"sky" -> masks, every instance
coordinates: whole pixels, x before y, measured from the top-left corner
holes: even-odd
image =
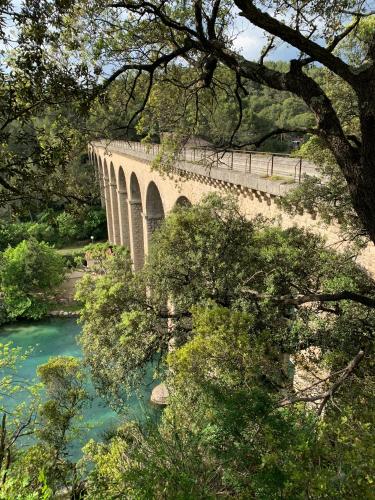
[[[263,46],[266,45],[266,40],[258,30],[254,27],[251,28],[242,33],[239,34],[234,43],[234,47],[245,57],[250,60],[258,60],[260,56]],[[289,60],[297,56],[298,52],[292,47],[284,43],[280,43],[278,47],[270,53],[270,55],[265,59],[272,60]]]
[[[267,39],[264,35],[263,31],[246,20],[238,16],[236,19],[235,30],[238,34],[234,41],[234,48],[241,52],[242,55],[248,59],[253,60],[258,60],[260,56],[262,48],[267,44]],[[271,60],[289,60],[298,56],[298,51],[289,45],[278,40],[278,47],[272,51],[266,59]]]

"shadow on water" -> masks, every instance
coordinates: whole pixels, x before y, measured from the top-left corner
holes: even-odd
[[[17,374],[17,380],[29,383],[38,382],[36,371],[38,366],[47,362],[51,358],[57,356],[73,356],[82,359],[82,352],[77,340],[81,331],[81,326],[73,319],[51,318],[39,321],[29,322],[23,321],[0,327],[0,343],[12,342],[14,347],[19,347],[26,351],[30,346],[33,350],[30,356],[20,364]],[[73,444],[71,451],[72,458],[79,458],[81,445],[91,439],[102,440],[105,434],[112,431],[123,419],[107,405],[105,401],[96,394],[90,382],[87,388],[93,397],[91,404],[83,412],[83,420],[80,426],[83,430],[77,442]],[[129,398],[129,410],[127,419],[142,421],[148,416],[156,420],[161,411],[149,402],[152,388],[158,383],[152,380],[152,369],[150,365],[143,386],[138,394],[132,394]],[[18,404],[25,397],[23,393],[19,393],[10,406]]]

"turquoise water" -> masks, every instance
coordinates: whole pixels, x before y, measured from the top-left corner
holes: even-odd
[[[77,341],[81,328],[74,319],[52,318],[36,322],[20,322],[5,326],[0,328],[0,343],[12,342],[14,346],[26,349],[32,346],[33,350],[29,358],[22,362],[17,373],[18,380],[30,383],[37,380],[36,370],[38,366],[47,362],[51,357],[60,356],[73,356],[82,359],[82,352]],[[75,456],[79,455],[81,444],[92,438],[100,440],[106,430],[113,428],[120,423],[120,417],[106,405],[104,401],[96,395],[90,383],[88,388],[93,397],[92,403],[84,410],[82,426],[84,430],[79,440],[74,446],[72,453]],[[130,418],[142,419],[147,414],[155,413],[155,408],[148,402],[152,387],[150,383],[145,383],[143,390],[143,398],[139,399],[136,395],[132,395],[129,401],[130,410]],[[14,400],[14,404],[21,401]]]

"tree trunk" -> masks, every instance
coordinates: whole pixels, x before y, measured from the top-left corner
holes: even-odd
[[[362,138],[362,145],[360,153],[360,165],[353,169],[356,175],[354,185],[349,184],[350,193],[352,197],[353,205],[370,237],[371,241],[375,244],[375,83],[373,79],[365,79],[357,92],[358,98],[360,119]]]

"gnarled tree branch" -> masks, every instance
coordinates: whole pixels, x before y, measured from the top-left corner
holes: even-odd
[[[297,307],[303,304],[317,302],[317,303],[334,302],[338,302],[347,300],[364,305],[370,308],[375,308],[375,298],[351,291],[346,290],[334,293],[313,293],[293,296],[289,295],[275,296],[258,292],[254,290],[245,290],[254,300],[268,300],[285,305],[292,305]]]
[[[270,132],[253,141],[245,143],[238,145],[239,148],[242,148],[246,146],[254,146],[256,149],[268,139],[274,136],[279,135],[285,133],[291,133],[308,134],[319,135],[319,130],[311,128],[295,128],[291,129],[287,128],[277,128]]]
[[[297,396],[283,399],[279,404],[280,407],[282,407],[301,402],[320,402],[320,404],[317,413],[319,416],[322,415],[324,409],[328,402],[333,396],[345,381],[353,372],[359,364],[363,358],[365,354],[361,348],[356,355],[343,370],[340,370],[341,375],[338,378],[329,388],[328,390],[318,394],[309,396]],[[327,379],[322,380],[321,383],[325,382],[329,378],[325,378]]]
[[[262,11],[255,6],[251,0],[234,0],[237,7],[241,10],[241,14],[251,22],[260,28],[290,44],[308,55],[325,66],[348,82],[352,84],[357,80],[356,76],[351,70],[350,66],[333,54],[330,51],[304,36],[296,29],[294,29],[282,23],[267,13]]]

